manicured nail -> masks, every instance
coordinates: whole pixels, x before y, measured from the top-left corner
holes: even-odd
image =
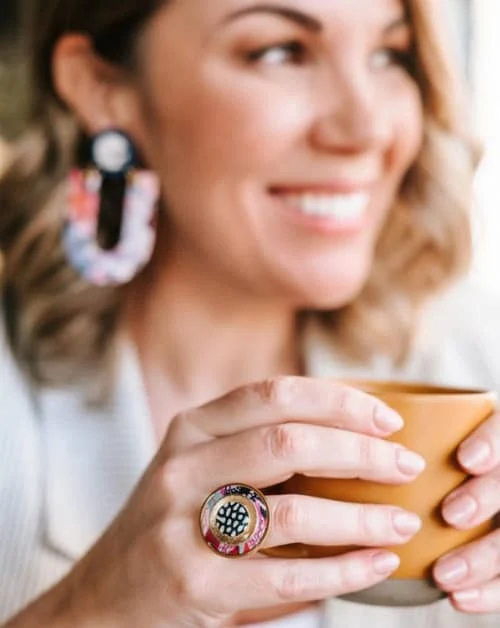
[[[372,557],[372,563],[374,571],[379,575],[388,575],[394,572],[398,568],[400,564],[400,560],[398,556],[394,554],[385,552],[381,552]]]
[[[458,583],[466,578],[468,574],[468,567],[467,563],[463,558],[455,557],[451,557],[443,560],[437,564],[434,573],[435,578],[439,581],[444,584]]]
[[[452,498],[444,503],[442,512],[445,519],[451,524],[456,525],[467,523],[476,513],[478,509],[478,505],[475,499],[469,495],[463,495]]]
[[[399,470],[406,475],[415,476],[421,473],[425,469],[426,465],[425,459],[417,453],[402,449],[397,452],[397,462]]]
[[[481,594],[480,590],[476,589],[461,591],[453,594],[453,598],[460,603],[465,604],[477,601],[480,598]]]
[[[407,536],[416,534],[420,530],[422,526],[422,522],[419,516],[415,514],[406,512],[398,512],[393,515],[393,523],[395,528],[397,532],[403,536]]]
[[[404,421],[400,415],[392,409],[387,406],[379,405],[376,411],[374,421],[376,425],[382,432],[393,433],[400,431],[404,426]]]
[[[480,439],[474,439],[463,444],[459,451],[459,459],[462,465],[468,469],[472,470],[485,464],[490,458],[492,454],[492,450],[490,445],[486,440]]]

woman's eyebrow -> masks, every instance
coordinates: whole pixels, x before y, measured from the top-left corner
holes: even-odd
[[[227,23],[252,14],[265,13],[280,16],[308,30],[315,32],[320,32],[323,28],[321,22],[315,18],[307,14],[297,10],[271,4],[260,4],[236,11],[225,17],[222,23]]]

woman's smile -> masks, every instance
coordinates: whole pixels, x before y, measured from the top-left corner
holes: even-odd
[[[309,231],[332,236],[357,232],[363,229],[367,222],[369,208],[372,196],[372,184],[361,182],[357,184],[334,183],[313,185],[281,186],[272,188],[271,194],[279,203],[279,210],[283,212],[284,218],[289,220]]]

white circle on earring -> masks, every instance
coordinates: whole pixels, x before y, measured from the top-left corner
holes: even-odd
[[[121,174],[133,164],[133,151],[131,143],[125,135],[118,131],[106,131],[97,136],[94,140],[92,148],[92,159],[98,169],[104,172],[112,174]]]

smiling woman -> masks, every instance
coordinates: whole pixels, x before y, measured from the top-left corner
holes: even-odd
[[[24,311],[38,311],[29,324],[12,330],[16,351],[37,380],[60,381],[105,360],[122,301],[116,289],[96,290],[69,273],[60,248],[45,244],[59,241],[61,185],[74,158],[75,135],[85,142],[74,116],[61,102],[51,75],[53,42],[70,30],[91,33],[97,53],[127,68],[129,93],[137,82],[141,97],[136,106],[149,112],[146,118],[135,122],[134,134],[146,135],[141,150],[160,162],[169,209],[161,231],[179,230],[185,237],[213,234],[198,243],[202,254],[213,258],[220,272],[231,275],[239,267],[238,283],[259,285],[258,292],[272,293],[302,309],[325,309],[337,343],[350,356],[362,360],[379,350],[401,359],[408,346],[418,304],[466,266],[469,254],[468,210],[472,147],[456,113],[456,98],[448,67],[439,52],[431,14],[417,2],[410,3],[404,19],[399,2],[368,5],[366,23],[351,24],[349,14],[334,3],[328,14],[298,11],[303,7],[233,4],[234,12],[221,7],[199,15],[194,2],[183,3],[180,19],[193,19],[198,28],[184,30],[182,39],[164,36],[171,23],[168,7],[149,25],[138,49],[129,42],[149,14],[146,5],[116,8],[109,2],[92,15],[84,9],[64,13],[57,2],[40,10],[53,18],[44,30],[37,29],[37,50],[32,74],[37,85],[33,129],[19,146],[20,158],[2,185],[1,247],[12,255],[6,278],[16,277],[15,298]],[[76,107],[86,132],[108,125],[109,115],[92,93],[74,44],[69,57],[79,84],[63,86],[63,99]],[[40,187],[27,184],[26,175],[40,182],[40,170],[44,172],[43,198],[31,197]],[[138,76],[131,75],[143,56],[153,58]],[[97,120],[90,120],[90,104],[101,110]],[[170,247],[158,247],[158,255],[176,255]],[[243,211],[224,213],[221,208],[237,204]],[[58,301],[70,286],[75,298]],[[199,184],[184,186],[185,175]],[[212,174],[216,166],[224,174],[220,179]],[[19,236],[26,224],[30,238]],[[175,57],[177,63],[154,62]],[[200,80],[184,80],[193,72]],[[254,238],[242,240],[241,234],[254,234]],[[390,202],[399,185],[396,203]],[[421,119],[421,98],[426,112]],[[21,285],[34,286],[25,293]],[[207,171],[207,158],[214,166]]]
[[[469,207],[476,152],[460,107],[460,95],[439,34],[436,4],[421,0],[285,0],[261,3],[244,0],[34,0],[30,60],[33,101],[29,127],[0,183],[0,246],[6,259],[1,284],[3,317],[0,390],[0,529],[0,619],[12,617],[8,628],[59,626],[228,626],[285,616],[284,625],[319,626],[327,599],[380,584],[397,569],[397,555],[382,549],[408,541],[421,526],[417,516],[390,505],[366,507],[369,526],[361,526],[360,506],[282,495],[271,488],[295,473],[364,478],[402,484],[413,481],[426,466],[420,455],[385,440],[402,425],[401,418],[374,398],[324,377],[343,377],[352,371],[450,379],[457,364],[466,369],[464,377],[488,377],[465,356],[457,361],[456,337],[449,336],[450,350],[424,356],[413,333],[428,323],[423,307],[467,268],[470,254]],[[359,546],[359,551],[318,561],[263,558],[227,561],[264,548],[298,541]],[[334,602],[334,623],[349,628],[361,617],[385,628],[388,613],[372,621],[371,609]],[[449,604],[426,617],[440,625],[459,626],[460,616]],[[469,611],[496,610],[489,594],[473,608],[461,605],[453,589],[453,605]],[[483,573],[481,583],[495,592],[498,583]],[[306,615],[288,617],[306,605]],[[406,620],[398,611],[395,626]]]

